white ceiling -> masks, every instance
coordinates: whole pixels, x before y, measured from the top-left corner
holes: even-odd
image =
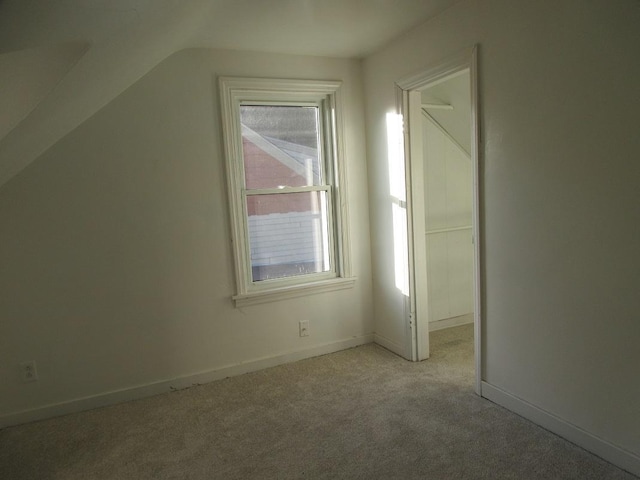
[[[134,28],[151,19],[190,17],[190,21],[183,24],[187,39],[187,46],[201,46],[220,48],[345,57],[363,57],[379,48],[394,38],[448,8],[459,0],[0,0],[0,53],[47,44],[71,41],[103,42],[127,29]]]
[[[435,16],[460,0],[0,0],[0,79],[12,88],[0,89],[0,105],[4,119],[0,126],[0,185],[5,183],[59,140],[112,100],[169,55],[184,48],[201,47],[340,57],[361,58],[373,52],[403,33]],[[16,101],[15,94],[18,90],[26,101]]]
[[[454,0],[266,0],[257,2],[253,0],[220,1],[213,10],[213,14],[194,38],[195,43],[233,49],[256,49],[276,52],[345,57],[362,57],[373,52],[399,35],[439,13],[453,4]]]

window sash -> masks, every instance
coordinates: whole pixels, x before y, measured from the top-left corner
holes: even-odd
[[[244,222],[246,230],[245,254],[247,259],[246,276],[254,290],[261,290],[271,288],[275,285],[293,285],[338,277],[335,225],[334,206],[332,195],[332,189],[330,185],[311,187],[303,187],[283,189],[265,189],[243,192],[243,202],[245,209]],[[246,210],[248,197],[266,195],[284,195],[294,193],[305,193],[307,192],[325,192],[326,206],[326,235],[323,235],[323,241],[327,241],[329,267],[327,271],[307,273],[280,277],[271,279],[253,280],[253,266],[251,252],[251,241],[249,227],[249,215]]]
[[[253,280],[250,236],[248,224],[248,215],[245,215],[243,220],[246,240],[243,244],[245,254],[244,269],[245,285],[250,288],[243,293],[255,292],[272,289],[277,286],[285,287],[309,283],[336,278],[340,277],[338,267],[339,256],[336,251],[336,244],[334,223],[333,206],[334,203],[331,196],[327,196],[327,216],[328,214],[327,226],[328,234],[326,240],[329,246],[329,263],[330,267],[328,271],[302,274],[255,281]]]
[[[331,192],[331,185],[314,185],[316,186],[294,187],[273,188],[265,189],[242,189],[243,196],[260,195],[280,194],[295,193],[300,193],[320,191]]]
[[[243,187],[241,191],[244,210],[243,220],[245,235],[244,249],[246,258],[245,265],[245,276],[252,290],[259,290],[271,288],[275,285],[291,285],[338,277],[336,248],[337,244],[336,239],[333,194],[331,182],[333,180],[332,151],[333,136],[328,134],[333,130],[330,124],[331,120],[326,108],[326,100],[308,102],[300,101],[240,101],[237,105],[239,129],[241,129],[239,106],[288,106],[311,107],[318,109],[318,157],[321,170],[320,179],[325,183],[301,187],[284,186],[277,188],[268,188],[254,189],[246,188],[245,167],[243,150],[241,166]],[[251,243],[249,227],[249,215],[247,211],[247,197],[253,196],[313,192],[322,192],[326,192],[327,206],[327,237],[323,240],[328,243],[329,253],[329,267],[328,271],[301,274],[262,280],[253,280],[253,266],[251,254]]]

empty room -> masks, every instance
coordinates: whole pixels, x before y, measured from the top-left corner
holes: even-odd
[[[633,0],[0,0],[0,479],[222,478],[633,479],[640,475],[640,161],[640,1]]]

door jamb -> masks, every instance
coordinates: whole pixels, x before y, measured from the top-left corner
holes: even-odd
[[[425,237],[423,163],[411,159],[422,158],[421,135],[411,135],[412,126],[421,125],[418,115],[420,109],[415,107],[420,95],[418,89],[437,84],[465,70],[469,70],[471,93],[471,152],[473,184],[472,236],[474,244],[474,340],[475,362],[475,392],[481,396],[482,378],[482,343],[481,339],[482,325],[481,278],[480,191],[479,186],[480,164],[478,98],[478,74],[477,45],[474,46],[446,59],[419,73],[402,79],[396,82],[396,109],[404,123],[405,162],[407,202],[407,229],[409,264],[409,307],[408,324],[411,334],[408,338],[410,343],[407,347],[414,362],[429,358],[428,325],[428,307],[426,295],[419,296],[415,292],[426,291],[427,283],[427,274],[415,266],[426,264],[426,243]]]

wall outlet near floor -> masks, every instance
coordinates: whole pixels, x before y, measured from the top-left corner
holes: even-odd
[[[35,360],[24,362],[19,364],[21,378],[24,383],[37,381],[38,377]]]
[[[304,337],[309,336],[309,321],[307,320],[303,320],[299,322],[299,335],[300,337]]]

